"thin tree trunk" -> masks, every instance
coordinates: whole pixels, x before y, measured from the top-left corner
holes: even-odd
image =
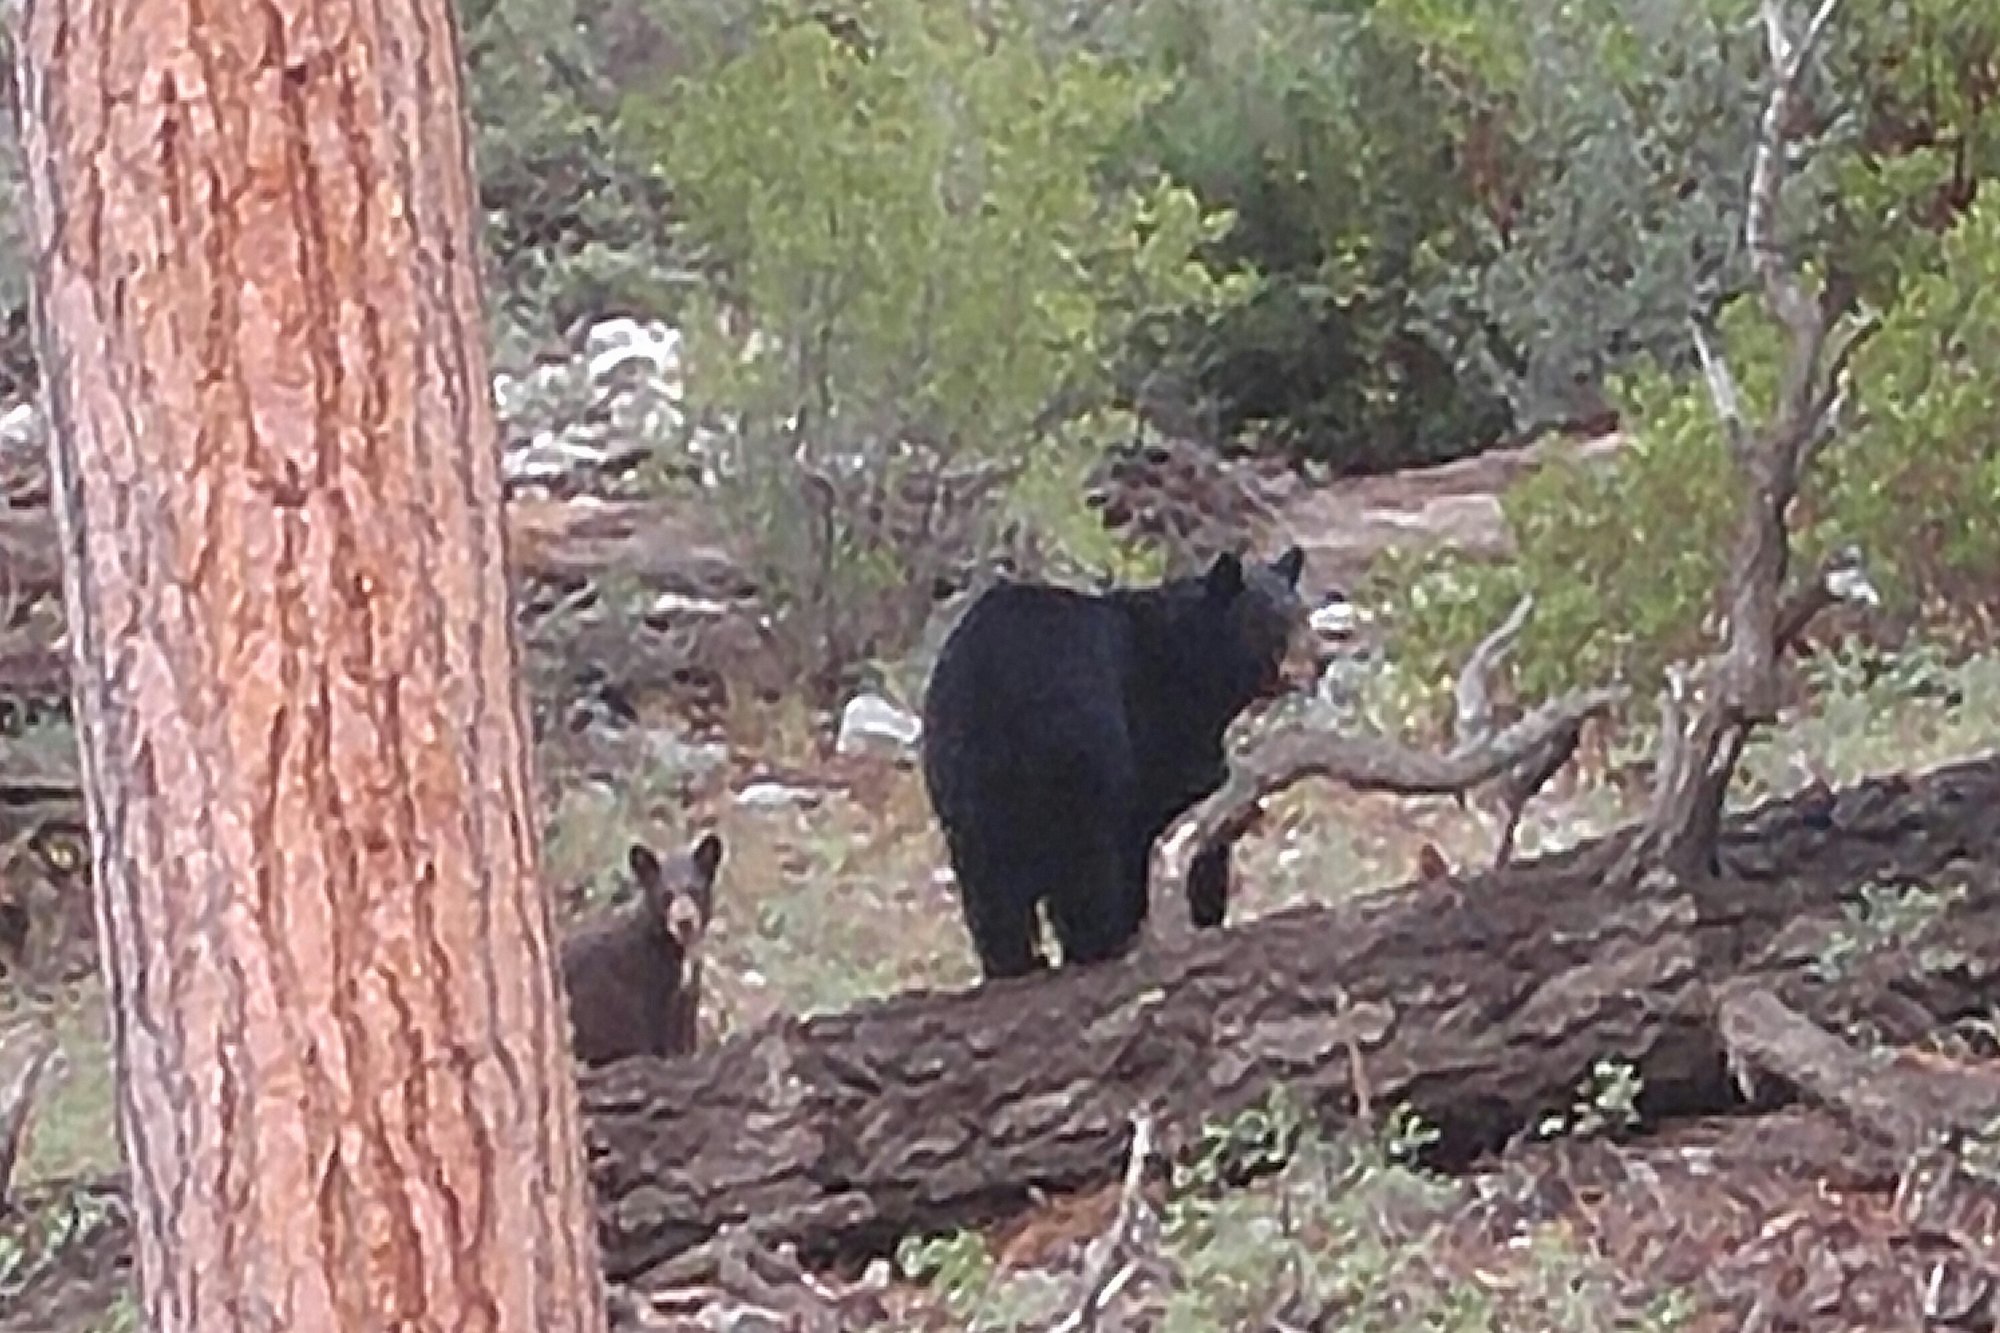
[[[37,307],[84,776],[144,1323],[150,1330],[602,1329],[603,1315],[548,902],[536,883],[538,838],[510,618],[454,16],[448,0],[299,0],[195,6],[183,0],[27,0],[21,28],[21,97],[37,263]]]

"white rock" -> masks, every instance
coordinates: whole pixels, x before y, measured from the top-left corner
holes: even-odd
[[[1314,633],[1325,638],[1344,638],[1353,634],[1360,625],[1362,617],[1359,608],[1342,596],[1323,605],[1310,613],[1309,622]]]
[[[852,754],[876,744],[892,749],[907,749],[915,745],[921,734],[921,720],[890,703],[877,694],[865,693],[852,698],[843,709],[836,745],[837,753]]]
[[[770,808],[811,803],[815,794],[805,789],[770,781],[759,781],[747,785],[735,795],[735,803],[740,806],[755,808]]]

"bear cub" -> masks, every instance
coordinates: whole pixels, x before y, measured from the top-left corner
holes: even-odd
[[[1066,963],[1089,964],[1122,954],[1137,938],[1147,912],[1150,852],[1157,837],[1179,817],[1227,778],[1224,733],[1251,702],[1280,692],[1287,657],[1306,613],[1297,589],[1304,553],[1295,545],[1267,564],[1223,553],[1204,572],[1151,586],[1088,593],[1037,583],[1001,581],[980,595],[945,640],[925,692],[920,762],[926,791],[947,845],[969,934],[985,978],[1015,977],[1044,967],[1037,910],[1045,907]],[[1226,910],[1227,862],[1206,857],[1190,877],[1190,912],[1197,926],[1219,926]]]
[[[628,867],[640,891],[636,899],[576,928],[562,944],[561,966],[569,1003],[575,1056],[588,1067],[640,1054],[668,1057],[692,1054],[696,1044],[696,1017],[700,1001],[700,946],[711,917],[715,877],[724,851],[721,839],[711,832],[664,866],[646,845],[635,842],[628,851]]]

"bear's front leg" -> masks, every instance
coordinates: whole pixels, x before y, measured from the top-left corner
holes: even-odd
[[[1191,923],[1197,929],[1217,928],[1224,923],[1231,886],[1231,843],[1224,840],[1205,848],[1191,860],[1186,873],[1185,887]]]

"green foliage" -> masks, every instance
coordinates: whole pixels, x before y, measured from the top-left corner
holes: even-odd
[[[930,578],[950,564],[932,523],[907,530],[846,502],[848,478],[887,488],[940,482],[950,468],[987,462],[1018,476],[1062,468],[1090,444],[1114,389],[1110,368],[1121,344],[1140,323],[1188,309],[1226,308],[1251,289],[1243,276],[1216,277],[1195,256],[1230,224],[1163,176],[1106,191],[1096,186],[1108,152],[1163,93],[1161,84],[1089,54],[1047,55],[1011,15],[989,16],[983,30],[959,7],[884,0],[863,11],[867,51],[810,20],[774,19],[741,54],[680,82],[669,98],[628,112],[628,125],[656,147],[709,273],[689,316],[690,393],[725,440],[724,508],[759,551],[765,583],[777,595],[781,637],[798,647],[801,669],[837,675],[859,661],[908,646],[921,617],[859,615],[884,597],[928,598]],[[1004,505],[1004,492],[962,517],[973,532]]]
[[[2000,606],[2000,371],[2000,204],[1989,191],[1940,239],[1935,264],[1910,274],[1882,327],[1856,360],[1862,415],[1851,439],[1827,458],[1826,523],[1861,543],[1871,562],[1871,572],[1889,604],[1908,610],[1930,602]]]
[[[933,1237],[905,1236],[897,1247],[897,1267],[905,1278],[926,1283],[948,1311],[962,1319],[973,1320],[993,1286],[994,1262],[983,1239],[977,1232],[962,1231]]]
[[[1886,305],[1909,275],[1934,268],[1941,254],[1941,237],[1958,213],[1972,202],[1978,185],[2000,170],[2000,89],[1995,62],[2000,55],[2000,10],[1982,0],[1902,0],[1898,4],[1845,6],[1828,36],[1825,120],[1835,147],[1833,205],[1834,256],[1863,296]]]
[[[505,358],[521,353],[579,319],[620,311],[641,315],[669,315],[673,307],[671,233],[660,224],[667,196],[644,158],[628,152],[615,132],[620,79],[651,77],[615,55],[618,44],[652,54],[659,44],[645,0],[614,0],[610,5],[582,6],[571,0],[470,0],[463,11],[469,82],[467,92],[483,209],[488,299]],[[676,19],[693,25],[699,0],[678,0]],[[529,348],[508,346],[524,338]]]
[[[1936,889],[1922,884],[1898,886],[1871,882],[1858,889],[1856,901],[1845,904],[1843,924],[1828,934],[1806,970],[1819,981],[1831,983],[1852,975],[1858,965],[1872,956],[1888,952],[1914,951],[1919,972],[1961,971],[1972,962],[1969,956],[1951,945],[1948,927],[1951,911],[1962,906],[1971,891],[1963,882]]]
[[[1582,7],[1563,0],[1383,0],[1376,10],[1401,21],[1472,107],[1467,123],[1498,127],[1501,144],[1489,152],[1502,185],[1462,218],[1479,242],[1465,255],[1425,256],[1417,300],[1432,338],[1454,351],[1459,372],[1505,393],[1522,427],[1593,414],[1603,376],[1648,360],[1689,372],[1686,316],[1752,286],[1742,239],[1746,172],[1768,77],[1764,37],[1753,0],[1619,0]],[[2000,165],[2000,91],[1992,73],[2000,41],[2000,10],[1976,0],[1843,7],[1805,84],[1808,109],[1793,142],[1805,163],[1789,175],[1780,209],[1780,231],[1822,256],[1844,290],[1883,304],[1906,275],[1935,261],[1939,234]],[[1803,25],[1811,5],[1791,5],[1793,26]]]
[[[1643,1090],[1643,1080],[1630,1061],[1606,1058],[1595,1062],[1569,1108],[1544,1116],[1537,1124],[1538,1135],[1545,1138],[1567,1135],[1580,1138],[1601,1136],[1637,1125],[1639,1121],[1637,1102]]]
[[[1533,591],[1537,606],[1512,655],[1517,686],[1527,695],[1541,698],[1580,682],[1623,680],[1649,691],[1669,663],[1701,649],[1701,617],[1717,605],[1729,542],[1739,512],[1737,478],[1705,386],[1652,369],[1613,379],[1610,388],[1629,431],[1629,443],[1614,460],[1588,460],[1565,448],[1502,497],[1502,509],[1519,556],[1510,566],[1485,566],[1452,554],[1406,558],[1379,571],[1376,582],[1409,589],[1398,601],[1400,641],[1420,679],[1446,684],[1472,645],[1489,632],[1523,591]],[[1736,369],[1747,412],[1759,411],[1774,390],[1776,333],[1754,300],[1738,300],[1723,311],[1720,339]]]
[[[1713,0],[1617,0],[1581,7],[1564,0],[1527,0],[1503,7],[1478,4],[1446,26],[1451,51],[1467,62],[1468,95],[1498,129],[1495,198],[1463,219],[1480,240],[1469,261],[1446,253],[1425,256],[1417,301],[1433,339],[1454,351],[1459,371],[1505,396],[1522,428],[1567,423],[1600,414],[1606,378],[1644,358],[1680,370],[1690,365],[1687,318],[1718,298],[1747,287],[1748,263],[1741,241],[1743,186],[1762,98],[1763,36],[1734,6]],[[1422,20],[1436,28],[1435,1],[1419,7]],[[1798,178],[1787,194],[1805,194],[1810,183]],[[1492,50],[1479,52],[1482,31]]]
[[[1612,381],[1631,444],[1613,463],[1590,463],[1562,455],[1512,490],[1502,504],[1520,559],[1510,568],[1482,567],[1452,555],[1405,558],[1378,571],[1377,580],[1398,589],[1403,635],[1419,678],[1441,682],[1522,590],[1533,590],[1539,603],[1514,657],[1517,684],[1537,698],[1582,682],[1621,679],[1650,692],[1668,663],[1703,650],[1702,618],[1718,609],[1727,550],[1740,513],[1740,486],[1706,387],[1700,380],[1649,369]],[[1907,278],[1897,303],[1854,364],[1854,390],[1861,412],[1805,480],[1793,566],[1808,569],[1835,545],[1856,545],[1891,611],[1992,606],[2000,577],[2000,450],[1995,449],[2000,387],[2000,207],[1982,201],[1942,237],[1935,263]],[[1780,348],[1777,331],[1754,298],[1742,298],[1723,311],[1721,338],[1753,422],[1771,411]]]
[[[1281,1130],[1290,1143],[1281,1170],[1258,1187],[1216,1195],[1190,1218],[1184,1210],[1169,1216],[1163,1249],[1178,1278],[1164,1303],[1159,1327],[1176,1333],[1267,1326],[1274,1322],[1362,1330],[1436,1329],[1460,1333],[1517,1328],[1663,1330],[1687,1326],[1690,1311],[1686,1293],[1670,1291],[1647,1298],[1604,1267],[1545,1232],[1532,1236],[1533,1246],[1502,1274],[1470,1280],[1448,1255],[1449,1213],[1461,1197],[1448,1182],[1396,1163],[1397,1147],[1411,1142],[1412,1118],[1403,1112],[1391,1123],[1389,1141],[1326,1137],[1314,1125],[1258,1109],[1209,1133],[1208,1159]]]
[[[1454,125],[1448,92],[1426,68],[1419,46],[1367,7],[1330,6],[1310,0],[1254,0],[1222,7],[1191,0],[1150,0],[1129,15],[1121,44],[1166,74],[1174,88],[1128,150],[1144,161],[1158,161],[1212,205],[1232,210],[1240,223],[1214,251],[1224,262],[1253,264],[1267,279],[1256,299],[1223,315],[1160,331],[1143,362],[1144,396],[1190,418],[1191,429],[1226,438],[1246,429],[1291,452],[1361,472],[1465,454],[1506,427],[1504,407],[1490,396],[1462,390],[1447,359],[1414,332],[1410,282],[1419,253],[1453,253],[1470,196],[1450,154]]]

